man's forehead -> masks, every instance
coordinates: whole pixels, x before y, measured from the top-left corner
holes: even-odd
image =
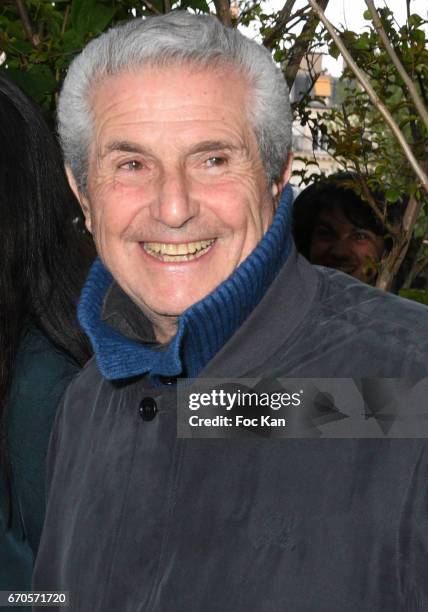
[[[94,87],[92,98],[92,105],[95,111],[107,111],[120,104],[130,105],[137,109],[141,107],[148,110],[165,111],[175,110],[177,103],[185,110],[186,105],[191,106],[194,112],[194,105],[226,105],[231,108],[235,104],[242,104],[247,97],[249,92],[247,79],[235,70],[215,69],[209,66],[195,68],[192,64],[174,64],[169,67],[158,67],[149,65],[107,76]]]
[[[247,86],[245,81],[236,83],[230,75],[221,75],[210,70],[193,72],[186,66],[175,66],[170,69],[163,69],[159,72],[152,68],[144,69],[137,73],[123,73],[109,77],[94,91],[93,104],[93,113],[95,121],[97,148],[99,154],[105,155],[113,151],[140,152],[142,146],[157,146],[161,140],[172,142],[178,137],[191,147],[196,147],[198,151],[240,147],[248,142],[248,133],[253,131],[245,113]]]
[[[336,224],[341,225],[354,226],[354,224],[346,215],[341,206],[336,204],[324,208],[319,212],[318,219],[318,223],[329,224]]]

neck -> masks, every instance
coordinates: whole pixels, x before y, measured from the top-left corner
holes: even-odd
[[[147,317],[152,324],[155,336],[157,341],[162,344],[166,344],[176,335],[178,327],[178,317],[171,315],[161,315],[150,313],[151,314],[145,313]]]

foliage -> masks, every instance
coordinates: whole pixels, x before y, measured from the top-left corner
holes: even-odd
[[[0,50],[6,54],[6,62],[2,69],[7,69],[9,75],[50,114],[54,113],[57,94],[70,62],[88,41],[113,25],[132,18],[163,11],[163,0],[153,0],[149,3],[153,10],[136,0],[26,0],[24,4],[31,33],[25,26],[25,22],[16,2],[0,3]],[[205,0],[179,0],[173,4],[178,8],[185,8],[190,6],[195,10],[209,10]]]
[[[340,98],[336,104],[316,114],[308,108],[308,101],[304,100],[298,105],[297,112],[302,125],[308,125],[314,138],[316,134],[322,133],[325,150],[337,161],[341,168],[357,172],[358,180],[354,186],[355,191],[372,206],[379,218],[389,223],[388,231],[397,246],[394,252],[396,260],[390,259],[387,263],[396,274],[397,260],[402,254],[403,242],[409,242],[403,233],[402,221],[406,205],[411,201],[421,208],[414,230],[413,238],[419,247],[414,252],[415,264],[428,256],[428,248],[422,240],[427,237],[428,199],[396,140],[366,93],[356,82],[353,73],[346,67],[340,80]],[[428,131],[415,107],[407,88],[391,61],[380,40],[378,33],[369,20],[366,29],[361,35],[349,30],[341,31],[341,37],[356,63],[364,70],[379,97],[389,109],[416,157],[426,170],[428,166]],[[418,15],[409,15],[407,23],[401,27],[395,22],[393,12],[387,8],[378,10],[387,35],[407,72],[416,86],[424,104],[428,107],[428,51],[425,31],[428,23]],[[304,168],[297,173],[303,185],[318,179],[319,170],[310,167],[314,160],[308,159]],[[332,56],[337,57],[338,51],[334,43],[330,42],[329,51]],[[398,218],[397,211],[400,201],[402,214]],[[329,35],[325,33],[324,40],[329,42]],[[370,17],[368,10],[365,16],[368,21]],[[384,194],[379,199],[375,194]]]
[[[400,296],[411,300],[416,301],[428,306],[428,291],[423,290],[411,289],[404,289],[399,292]]]

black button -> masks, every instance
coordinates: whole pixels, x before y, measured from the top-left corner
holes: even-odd
[[[159,380],[161,384],[166,385],[172,385],[176,384],[177,380],[177,378],[176,377],[160,376],[159,375]]]
[[[150,421],[154,419],[157,413],[157,406],[156,401],[150,397],[146,397],[141,400],[139,408],[139,412],[141,417],[144,421]]]

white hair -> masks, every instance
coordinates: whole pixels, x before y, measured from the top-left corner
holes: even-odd
[[[146,65],[168,66],[172,62],[191,62],[204,66],[230,64],[248,80],[250,87],[250,96],[247,113],[258,143],[261,156],[269,183],[280,177],[291,147],[291,127],[292,119],[288,89],[280,69],[275,65],[268,50],[247,38],[235,29],[224,27],[215,16],[196,15],[183,11],[176,11],[165,15],[133,20],[125,24],[113,28],[90,42],[71,64],[60,94],[58,108],[58,129],[66,163],[70,167],[79,189],[85,193],[86,187],[89,145],[93,134],[93,121],[90,102],[94,87],[105,77],[117,74]]]

